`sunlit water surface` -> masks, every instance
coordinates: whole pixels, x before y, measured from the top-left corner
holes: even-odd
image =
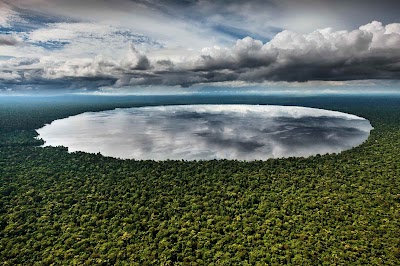
[[[263,160],[270,158],[301,156],[305,157],[318,154],[337,153],[359,145],[367,139],[372,128],[368,120],[353,115],[332,111],[311,108],[265,105],[179,105],[169,106],[144,107],[95,112],[89,112],[55,121],[37,130],[39,137],[45,141],[45,146],[66,146],[70,152],[81,151],[92,153],[97,153],[118,158],[163,160],[170,159],[201,160],[218,159]]]

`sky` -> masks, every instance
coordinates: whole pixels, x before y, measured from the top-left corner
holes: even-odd
[[[330,91],[367,87],[372,91],[384,88],[398,92],[400,73],[400,1],[388,0],[335,0],[250,0],[246,1],[232,0],[161,0],[0,0],[0,92],[25,92],[38,93],[46,91],[98,92],[102,93],[135,91],[139,88],[143,91],[194,91],[206,88],[239,88],[246,90],[263,89],[276,91],[290,89],[297,91],[326,88]]]

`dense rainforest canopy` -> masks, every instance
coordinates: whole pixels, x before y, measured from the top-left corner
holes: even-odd
[[[347,97],[283,98],[257,98],[258,103],[311,106],[350,113],[369,119],[374,128],[368,140],[360,146],[341,153],[305,158],[271,159],[267,161],[244,162],[223,160],[201,161],[147,161],[121,160],[104,157],[98,154],[70,153],[63,147],[40,148],[41,141],[35,139],[36,129],[53,120],[87,111],[103,110],[118,107],[138,106],[138,102],[124,98],[114,98],[106,100],[46,99],[1,99],[0,104],[0,261],[3,265],[270,265],[292,264],[297,265],[318,264],[400,265],[400,97]],[[227,99],[234,103],[251,103],[250,99],[243,97]],[[201,101],[215,103],[218,99],[202,99]],[[173,103],[188,103],[183,98]],[[146,104],[153,104],[154,98],[149,98]]]

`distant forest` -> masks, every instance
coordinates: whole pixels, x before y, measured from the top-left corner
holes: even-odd
[[[222,100],[217,97],[189,98],[147,97],[97,97],[70,96],[39,98],[0,98],[0,264],[5,265],[283,265],[400,265],[400,97],[347,96],[339,97],[227,97],[223,103],[247,103],[293,105],[306,106],[340,111],[367,118],[374,128],[368,140],[360,146],[338,154],[320,155],[304,158],[270,159],[266,161],[243,162],[231,160],[191,161],[150,161],[122,160],[79,152],[70,154],[65,147],[39,147],[43,142],[36,139],[36,129],[56,119],[84,112],[145,105],[168,104],[218,103]]]

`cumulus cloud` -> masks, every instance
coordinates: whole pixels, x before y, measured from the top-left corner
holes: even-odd
[[[239,40],[234,47],[227,49],[214,48],[205,51],[205,54],[198,64],[206,69],[214,69],[217,64],[219,69],[225,69],[236,74],[238,80],[253,81],[273,80],[278,81],[338,80],[371,79],[398,79],[400,75],[399,69],[400,55],[400,24],[391,24],[384,26],[379,22],[374,21],[353,31],[336,31],[330,28],[315,31],[305,35],[286,30],[279,33],[269,42],[264,44],[249,37]]]
[[[374,21],[352,31],[338,31],[331,28],[317,30],[308,34],[302,34],[287,30],[280,32],[270,41],[265,43],[259,40],[248,37],[239,40],[231,47],[223,47],[217,46],[206,48],[196,55],[181,58],[171,57],[153,56],[151,50],[147,53],[140,51],[130,43],[128,51],[116,57],[99,54],[91,58],[73,58],[66,60],[55,60],[55,56],[42,58],[32,69],[7,69],[13,71],[17,71],[22,77],[34,77],[38,80],[46,80],[71,82],[75,78],[80,81],[111,84],[117,87],[139,85],[175,85],[188,86],[198,83],[204,83],[234,81],[254,82],[275,81],[302,82],[315,80],[328,81],[337,81],[375,79],[400,79],[400,23],[384,25],[380,22]]]
[[[202,49],[202,54],[195,58],[170,64],[171,68],[167,71],[161,70],[154,63],[151,71],[142,74],[136,73],[132,76],[128,74],[119,80],[119,85],[143,85],[150,84],[179,85],[188,85],[203,82],[216,82],[237,80],[250,82],[275,81],[295,81],[324,80],[329,81],[375,79],[400,79],[400,24],[389,24],[385,26],[375,21],[352,31],[336,31],[331,28],[318,30],[305,35],[286,30],[279,33],[269,42],[265,43],[248,37],[237,41],[232,48],[216,47]]]
[[[70,78],[107,78],[113,79],[123,78],[126,72],[145,70],[149,68],[150,64],[148,58],[136,49],[133,44],[130,44],[128,53],[123,57],[119,59],[110,59],[100,55],[97,56],[93,59],[84,59],[76,58],[57,64],[47,62],[45,67],[43,69],[43,78],[55,80],[57,79]]]

